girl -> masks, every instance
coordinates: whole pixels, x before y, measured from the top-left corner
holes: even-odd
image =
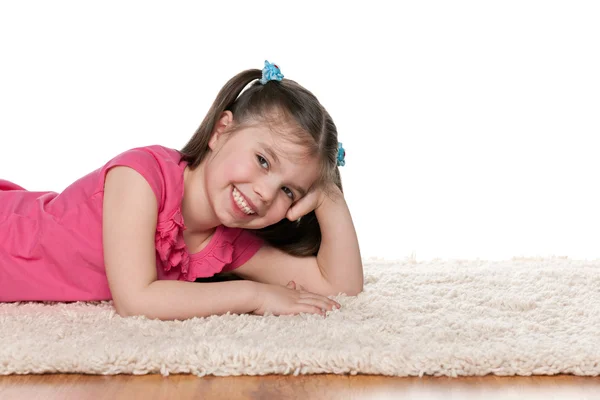
[[[344,164],[344,149],[338,145],[336,126],[327,112],[310,91],[283,76],[277,66],[266,61],[264,70],[252,69],[241,72],[224,85],[200,126],[181,152],[160,146],[141,147],[124,152],[99,169],[74,182],[62,192],[30,192],[10,182],[0,180],[0,301],[95,301],[112,299],[117,313],[123,316],[141,315],[165,320],[234,313],[274,314],[321,313],[340,305],[327,297],[341,292],[356,296],[363,288],[362,264],[356,233],[343,195],[338,166]],[[242,280],[194,283],[195,279],[232,272]]]

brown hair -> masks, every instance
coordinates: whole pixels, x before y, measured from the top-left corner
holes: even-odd
[[[341,179],[337,165],[337,129],[329,114],[314,95],[294,81],[285,78],[280,81],[270,81],[263,85],[258,81],[262,76],[262,71],[257,69],[249,69],[238,74],[228,81],[220,91],[204,119],[195,133],[181,151],[182,157],[192,169],[197,168],[209,152],[208,144],[215,126],[222,113],[228,109],[233,115],[233,127],[227,130],[231,133],[236,130],[255,122],[268,124],[273,129],[280,124],[294,128],[284,133],[284,138],[302,146],[306,149],[309,156],[316,157],[320,164],[320,176],[314,186],[326,188],[328,183],[334,183],[342,190]],[[256,235],[272,246],[296,256],[307,256],[316,255],[320,247],[321,237],[320,227],[314,210],[297,221],[290,221],[286,218],[274,224],[261,229],[250,230]],[[240,95],[244,88],[251,83],[253,84]]]

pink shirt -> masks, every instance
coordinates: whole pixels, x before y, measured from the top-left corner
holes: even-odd
[[[111,296],[104,267],[102,240],[102,209],[105,175],[112,166],[127,166],[133,168],[145,178],[156,195],[158,207],[157,231],[155,235],[157,279],[192,281],[200,277],[209,277],[221,271],[230,271],[242,265],[258,251],[263,241],[244,229],[218,226],[209,243],[199,252],[194,254],[188,253],[183,237],[184,224],[180,208],[183,196],[183,173],[187,163],[180,161],[179,151],[159,146],[149,146],[129,150],[117,156],[101,168],[79,179],[61,193],[28,191],[10,182],[0,180],[0,301],[86,301],[111,300]]]

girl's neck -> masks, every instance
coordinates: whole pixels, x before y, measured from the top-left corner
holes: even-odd
[[[183,175],[183,181],[184,190],[181,208],[183,219],[186,226],[185,232],[191,237],[198,237],[202,238],[208,234],[212,234],[216,228],[220,224],[210,205],[203,183],[205,182],[203,175],[202,165],[193,170],[186,166]]]

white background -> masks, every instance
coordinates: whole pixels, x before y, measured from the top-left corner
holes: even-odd
[[[252,2],[58,1],[7,1],[0,4],[0,176],[33,190],[60,190],[128,148],[152,144],[181,148],[198,126],[222,85],[235,74],[247,68],[262,68],[265,58],[280,65],[285,76],[312,90],[334,117],[348,160],[341,174],[359,238],[363,257],[403,258],[411,255],[422,261],[433,258],[504,259],[516,256],[566,256],[579,259],[600,257],[599,161],[597,140],[600,130],[600,7],[596,1],[507,1],[323,2]]]

